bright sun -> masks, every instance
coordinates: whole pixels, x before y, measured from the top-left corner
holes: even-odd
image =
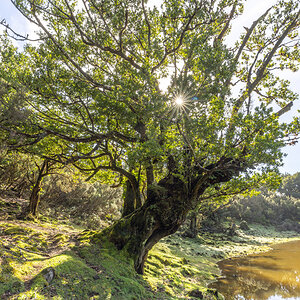
[[[177,96],[179,97],[176,97],[175,101],[176,105],[181,106],[183,105],[184,101],[182,96]]]

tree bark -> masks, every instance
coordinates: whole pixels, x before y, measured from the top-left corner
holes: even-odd
[[[36,217],[38,216],[38,208],[40,201],[40,192],[42,184],[43,178],[47,173],[47,167],[48,161],[49,160],[45,159],[42,165],[39,169],[38,175],[35,182],[33,187],[31,193],[29,200],[29,204],[25,210],[24,217],[27,217],[31,215],[31,216]]]
[[[129,180],[127,180],[126,183],[124,197],[124,204],[123,208],[122,217],[125,217],[130,214],[138,208],[141,207],[141,199],[138,187],[134,188]]]
[[[120,250],[124,250],[133,258],[135,270],[140,274],[143,274],[145,262],[149,251],[160,239],[176,232],[186,219],[187,213],[195,208],[199,200],[199,196],[203,194],[208,187],[217,183],[227,182],[233,177],[237,175],[242,168],[240,162],[230,159],[221,159],[220,163],[212,165],[215,169],[205,174],[197,176],[193,181],[182,180],[177,176],[170,174],[164,178],[157,184],[153,184],[147,187],[147,198],[145,202],[142,206],[126,216],[117,221],[111,226],[107,228],[103,231],[95,234],[95,238],[99,237],[106,239],[111,242]]]
[[[195,238],[197,235],[197,226],[198,220],[197,215],[198,217],[198,212],[194,212],[196,211],[192,212],[190,219],[190,229],[189,227],[190,231],[191,237]]]
[[[172,183],[167,186],[162,184],[154,185],[148,188],[148,197],[144,205],[125,217],[121,218],[117,222],[100,233],[111,242],[120,250],[126,250],[134,260],[134,265],[136,270],[139,274],[143,274],[144,270],[144,266],[149,250],[162,238],[176,232],[179,227],[184,221],[188,212],[187,201],[187,196],[182,181]]]
[[[40,201],[40,192],[41,188],[42,180],[40,180],[36,182],[32,190],[30,197],[29,205],[28,214],[30,214],[35,217],[38,215],[38,208]]]

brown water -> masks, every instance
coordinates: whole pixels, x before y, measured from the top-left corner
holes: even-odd
[[[255,299],[259,300],[296,299],[300,299],[300,241],[295,241],[287,243],[275,245],[271,251],[255,255],[250,255],[246,257],[229,259],[220,262],[219,266],[222,271],[222,277],[217,282],[210,285],[224,295],[226,300],[231,299]]]

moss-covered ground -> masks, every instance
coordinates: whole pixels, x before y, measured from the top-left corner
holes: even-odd
[[[55,220],[55,216],[51,219],[42,218],[38,221],[24,221],[16,220],[15,216],[20,210],[20,203],[16,201],[0,199],[0,299],[125,299],[223,299],[215,290],[207,289],[207,285],[220,275],[216,262],[221,259],[266,250],[269,244],[282,242],[298,238],[294,232],[284,232],[278,233],[273,227],[254,226],[248,231],[239,230],[238,235],[231,237],[221,234],[213,234],[203,233],[194,239],[184,238],[178,234],[165,238],[151,250],[143,276],[134,273],[132,261],[106,243],[95,243],[90,239],[92,233],[81,228],[73,226],[67,222],[62,223]],[[48,279],[49,270],[53,271],[54,277],[52,281]]]

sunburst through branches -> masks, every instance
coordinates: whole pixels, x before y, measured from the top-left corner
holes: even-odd
[[[184,91],[180,91],[178,92],[173,94],[173,96],[171,102],[172,107],[171,112],[171,119],[178,119],[180,116],[185,115],[189,116],[189,112],[192,107],[194,103],[194,102],[198,100],[198,98],[191,93],[193,92]]]

